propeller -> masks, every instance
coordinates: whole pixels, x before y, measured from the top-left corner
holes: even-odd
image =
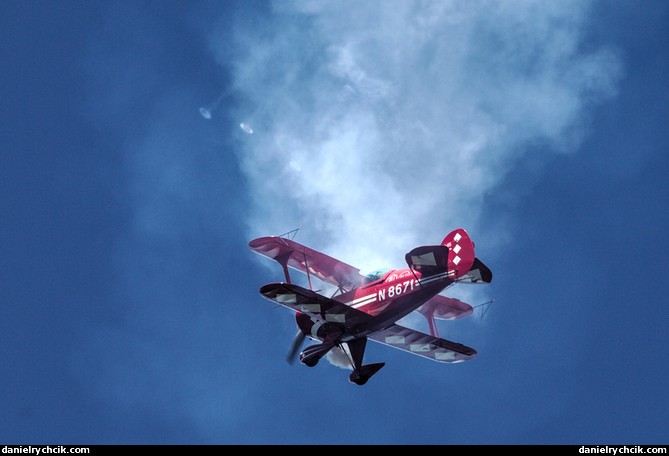
[[[305,335],[299,328],[298,331],[294,338],[289,351],[286,357],[286,359],[289,364],[293,364],[294,361],[303,342],[305,337]]]

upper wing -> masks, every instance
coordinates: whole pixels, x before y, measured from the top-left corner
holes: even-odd
[[[324,296],[312,291],[293,284],[279,283],[273,283],[261,287],[260,292],[264,297],[286,307],[313,317],[321,321],[341,324],[344,328],[349,328],[357,326],[373,318],[371,315]]]
[[[377,342],[396,348],[430,359],[440,362],[454,363],[473,359],[477,353],[474,349],[460,344],[432,336],[395,324],[387,329],[371,334],[368,338]]]
[[[361,284],[362,278],[360,270],[327,255],[311,249],[291,240],[275,236],[268,236],[255,239],[249,243],[249,247],[255,252],[275,260],[285,267],[287,266],[315,277],[329,284],[348,290]]]

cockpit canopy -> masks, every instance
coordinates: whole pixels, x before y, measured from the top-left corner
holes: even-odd
[[[384,269],[379,269],[375,270],[368,274],[364,276],[362,283],[363,286],[371,283],[381,279],[392,269],[386,268],[382,268]]]

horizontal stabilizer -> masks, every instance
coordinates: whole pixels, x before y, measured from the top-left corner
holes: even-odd
[[[424,276],[429,276],[441,273],[446,271],[448,266],[449,248],[441,245],[432,245],[430,246],[421,246],[414,249],[405,255],[405,259],[409,267],[419,272]]]
[[[492,280],[492,273],[490,269],[486,266],[477,258],[475,258],[471,268],[467,273],[460,277],[457,281],[458,283],[479,284],[489,284]]]

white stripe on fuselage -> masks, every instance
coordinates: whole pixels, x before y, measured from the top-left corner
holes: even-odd
[[[352,301],[345,303],[347,305],[354,308],[358,308],[377,301],[378,299],[378,292],[361,297]],[[451,276],[456,273],[453,271],[448,271],[415,282],[414,286],[419,286],[426,285],[431,283]]]
[[[415,284],[419,285],[425,285],[435,281],[455,275],[455,271],[448,271],[443,273],[442,273],[431,276],[425,279],[422,279]]]
[[[362,297],[345,304],[354,308],[358,308],[367,304],[377,301],[378,297],[378,293],[375,293],[370,295]]]

